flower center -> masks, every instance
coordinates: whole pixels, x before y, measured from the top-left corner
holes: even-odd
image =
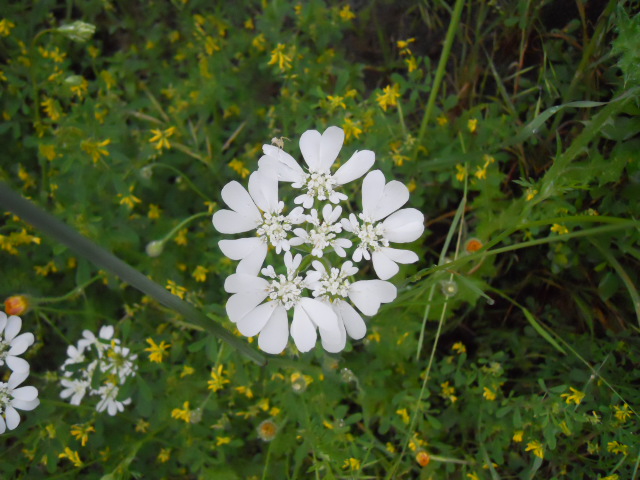
[[[314,294],[319,297],[324,296],[328,297],[332,300],[336,298],[346,298],[348,294],[350,283],[347,279],[347,274],[342,272],[337,268],[331,268],[330,273],[324,273],[319,282],[320,286],[314,290]]]
[[[0,341],[0,365],[2,365],[2,363],[8,355],[8,353],[10,349],[10,343],[5,340],[1,340],[3,341]]]
[[[281,274],[279,276],[273,279],[270,283],[267,291],[270,299],[279,301],[287,310],[296,305],[300,299],[302,291],[305,287],[303,278],[298,276],[289,275],[288,277]]]
[[[263,212],[263,223],[258,227],[257,232],[258,236],[263,237],[272,245],[277,246],[287,238],[287,232],[291,230],[291,223],[288,218],[278,213],[274,214],[267,212]]]
[[[372,251],[378,250],[381,246],[385,247],[389,247],[389,242],[384,236],[384,228],[381,223],[375,224],[367,220],[364,220],[363,224],[354,227],[353,232],[357,235],[361,242],[361,248],[368,249]]]
[[[10,404],[11,396],[9,388],[7,383],[0,382],[0,414],[5,411],[5,407]]]
[[[308,243],[313,246],[313,254],[317,256],[326,248],[331,245],[331,241],[336,238],[336,234],[341,232],[342,228],[340,224],[329,224],[325,222],[320,225],[310,230],[309,235]]]
[[[305,175],[305,186],[308,192],[308,195],[323,201],[331,197],[333,192],[333,188],[336,184],[335,178],[334,180],[330,173],[315,172],[311,172]]]

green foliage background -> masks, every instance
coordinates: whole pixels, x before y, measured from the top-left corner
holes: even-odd
[[[210,220],[223,186],[257,168],[263,143],[285,136],[285,149],[299,159],[298,138],[307,129],[339,125],[348,132],[342,160],[359,148],[376,151],[376,167],[412,189],[410,204],[427,216],[427,233],[412,246],[422,259],[394,278],[400,297],[369,321],[369,335],[340,354],[286,352],[261,367],[190,321],[67,249],[7,212],[0,226],[0,295],[29,294],[32,309],[23,316],[23,329],[37,335],[28,357],[42,404],[1,440],[1,478],[221,478],[426,478],[479,479],[516,478],[637,479],[639,462],[637,401],[640,306],[638,291],[640,184],[638,97],[640,26],[636,2],[419,1],[415,2],[166,1],[38,0],[0,6],[0,141],[3,146],[0,176],[10,186],[163,286],[168,285],[215,322],[234,330],[225,315],[223,281],[236,267],[221,255]],[[115,417],[97,413],[88,401],[78,408],[60,400],[58,380],[67,345],[107,324],[116,325],[117,337],[138,354],[139,376],[127,389],[133,403]],[[75,42],[55,29],[78,19],[97,26],[88,42]],[[149,362],[146,339],[172,344],[163,363]],[[279,427],[273,442],[261,441],[256,428],[269,418]],[[69,432],[72,425],[94,425],[85,446]],[[189,423],[171,416],[186,402],[199,413]],[[221,368],[227,383],[215,392],[206,383]],[[477,253],[467,252],[468,240],[476,238],[486,246]],[[77,465],[60,455],[68,447],[82,459]],[[146,247],[155,240],[162,254],[149,257]],[[443,282],[455,282],[456,295],[444,295]],[[421,451],[431,456],[424,468],[416,458]],[[206,268],[206,281],[194,271]]]

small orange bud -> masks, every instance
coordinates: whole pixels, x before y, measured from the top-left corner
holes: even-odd
[[[9,315],[21,315],[27,312],[29,306],[29,302],[27,297],[23,295],[17,295],[9,297],[5,300],[5,312]]]
[[[426,467],[430,462],[430,458],[429,454],[425,451],[424,450],[420,450],[416,455],[416,460],[418,464],[422,467]]]
[[[470,238],[465,244],[465,251],[469,253],[473,253],[479,250],[483,247],[483,243],[479,239],[474,237],[475,238]]]

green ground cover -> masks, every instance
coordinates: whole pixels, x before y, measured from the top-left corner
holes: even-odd
[[[638,292],[640,188],[640,24],[637,1],[326,1],[247,0],[240,2],[174,1],[43,0],[0,5],[0,212],[0,297],[7,299],[0,326],[0,478],[333,479],[633,479],[639,477],[640,296]],[[289,240],[320,234],[309,218],[284,233],[286,247],[306,257],[286,271],[280,247],[263,248],[274,273],[237,265],[248,248],[224,255],[218,242],[247,237],[256,246],[262,231],[243,233],[212,216],[242,204],[240,190],[248,188],[254,202],[276,184],[287,215],[293,215],[297,185],[283,179],[286,153],[307,169],[312,155],[329,156],[344,141],[333,169],[345,220],[334,224],[337,234],[354,241],[343,258],[333,244],[312,265],[314,244]],[[321,309],[320,281],[307,276],[305,301],[294,291],[283,336],[253,323],[250,286],[270,284],[265,309],[286,308],[281,285],[351,260],[361,271],[344,274],[328,308]],[[341,297],[365,313],[366,329],[334,312]],[[392,247],[407,249],[397,273],[381,256],[389,238]],[[375,154],[375,163],[342,183],[350,157],[364,165]],[[411,221],[421,214],[419,225],[384,224],[384,217]],[[308,204],[317,209],[340,202],[318,196]],[[372,186],[383,175],[389,191]],[[374,220],[366,213],[390,210]]]

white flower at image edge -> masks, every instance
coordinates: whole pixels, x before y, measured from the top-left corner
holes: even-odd
[[[381,280],[362,280],[351,283],[347,278],[358,273],[358,269],[349,261],[345,262],[340,269],[333,267],[329,273],[322,263],[315,260],[312,264],[315,269],[308,272],[307,277],[309,285],[313,290],[313,296],[330,306],[337,315],[340,335],[335,342],[335,337],[322,340],[323,348],[330,353],[336,353],[344,350],[347,335],[357,341],[366,335],[366,324],[361,316],[345,299],[349,299],[365,316],[372,316],[377,313],[382,303],[389,303],[396,299],[397,289],[392,283]]]
[[[80,405],[81,402],[90,386],[89,380],[84,379],[82,380],[77,380],[73,379],[63,378],[60,382],[64,389],[61,391],[60,396],[63,400],[71,397],[70,402],[73,405]]]
[[[214,213],[212,220],[214,227],[222,234],[237,234],[257,230],[258,237],[219,241],[219,246],[225,256],[233,260],[241,260],[236,270],[240,273],[251,272],[261,267],[267,254],[268,244],[273,245],[277,253],[290,250],[288,232],[292,229],[291,225],[305,221],[300,207],[294,209],[287,215],[283,215],[284,202],[278,200],[278,181],[275,173],[263,170],[252,173],[249,179],[248,191],[235,180],[222,187],[221,195],[223,200],[231,210],[223,209]]]
[[[287,274],[276,275],[272,266],[262,269],[262,273],[272,280],[259,277],[256,273],[238,273],[231,275],[226,279],[224,287],[226,292],[234,294],[227,300],[226,309],[230,320],[236,324],[239,331],[248,338],[259,334],[258,345],[264,351],[271,354],[281,353],[287,345],[289,334],[288,310],[293,309],[293,319],[290,330],[291,336],[300,352],[306,352],[312,349],[316,343],[318,330],[323,340],[331,344],[338,343],[340,336],[337,317],[331,307],[318,300],[303,296],[303,290],[308,288],[305,279],[296,274],[302,258],[298,253],[294,259],[290,252],[286,252],[284,258]]]
[[[409,200],[409,192],[407,187],[399,181],[392,181],[386,184],[383,173],[378,169],[369,173],[363,180],[362,193],[362,201],[363,211],[356,217],[355,213],[350,214],[349,219],[342,219],[343,228],[359,237],[355,241],[359,243],[352,257],[355,262],[359,262],[363,258],[372,261],[374,269],[380,279],[386,280],[394,276],[399,270],[398,264],[408,264],[416,262],[419,258],[414,251],[399,249],[389,247],[390,242],[397,243],[407,243],[417,240],[424,231],[424,215],[418,210],[413,208],[399,209]]]
[[[33,334],[28,332],[18,335],[22,325],[22,321],[20,317],[14,315],[7,317],[6,312],[0,312],[0,366],[6,364],[13,372],[20,372],[29,371],[29,365],[27,361],[18,357],[26,351],[28,347],[34,343],[34,338]]]
[[[17,410],[29,411],[34,409],[39,405],[38,392],[36,388],[32,386],[28,386],[17,388],[29,375],[29,371],[17,372],[14,371],[6,383],[0,381],[0,434],[4,433],[6,429],[13,430],[20,424],[20,416]]]
[[[276,146],[270,145],[263,145],[264,156],[259,160],[259,168],[275,169],[280,181],[292,183],[293,187],[307,191],[294,199],[294,203],[301,204],[306,209],[310,209],[313,205],[315,199],[326,201],[336,204],[348,198],[345,194],[336,191],[335,188],[348,183],[363,176],[371,167],[375,160],[375,153],[369,150],[358,151],[332,175],[331,168],[336,160],[344,142],[344,131],[338,127],[332,126],[327,128],[322,135],[317,130],[309,130],[303,133],[300,139],[299,144],[304,160],[308,167],[308,173],[298,164],[292,156]]]

